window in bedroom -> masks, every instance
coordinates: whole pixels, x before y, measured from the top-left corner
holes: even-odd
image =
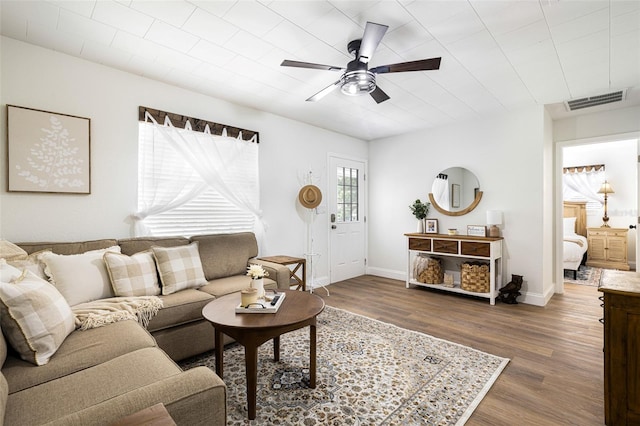
[[[603,204],[601,195],[597,193],[602,183],[605,179],[605,167],[603,164],[593,165],[569,167],[563,168],[563,201],[587,201],[586,208],[587,211],[597,211],[601,210]]]
[[[152,110],[141,107],[139,126],[138,212],[134,216],[136,223],[136,235],[169,236],[173,235],[188,236],[199,234],[255,231],[260,222],[259,212],[258,133],[248,131],[235,132],[239,137],[226,136],[228,128],[221,125]],[[231,133],[240,129],[232,129]]]

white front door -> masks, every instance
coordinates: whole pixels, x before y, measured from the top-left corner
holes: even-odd
[[[365,177],[366,163],[363,161],[330,156],[328,172],[329,177],[328,204],[329,222],[330,282],[333,283],[365,274],[366,250]]]

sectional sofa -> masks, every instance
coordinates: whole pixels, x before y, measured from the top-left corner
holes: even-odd
[[[176,237],[111,239],[77,242],[26,242],[16,244],[31,255],[50,251],[65,261],[77,259],[73,256],[118,248],[123,259],[149,251],[172,252],[171,248],[197,249],[205,282],[195,288],[178,289],[170,294],[157,295],[163,305],[148,322],[146,329],[136,321],[126,320],[87,330],[76,329],[68,335],[46,364],[36,365],[21,358],[7,343],[7,339],[0,338],[0,419],[7,425],[107,425],[121,418],[158,403],[163,403],[177,425],[222,425],[226,423],[226,389],[222,380],[212,371],[204,366],[183,372],[174,362],[213,349],[213,328],[202,316],[202,308],[212,299],[247,288],[250,280],[246,273],[248,263],[260,263],[269,274],[265,281],[265,288],[289,289],[289,268],[256,259],[259,250],[253,233],[231,234],[201,235],[188,238]],[[161,284],[165,284],[162,270],[158,270]]]

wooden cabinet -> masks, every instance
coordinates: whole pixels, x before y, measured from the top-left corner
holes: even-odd
[[[434,234],[407,233],[408,258],[406,286],[414,285],[488,298],[491,305],[494,305],[502,282],[502,238],[497,238]],[[422,252],[442,259],[446,269],[446,259],[454,259],[450,266],[458,268],[444,271],[450,273],[456,277],[460,276],[459,264],[464,260],[475,261],[483,261],[489,264],[490,283],[488,292],[482,293],[468,291],[461,288],[459,278],[455,281],[453,287],[447,287],[441,284],[428,284],[417,281],[417,277],[413,277],[413,265],[415,257]]]
[[[630,270],[627,257],[627,229],[623,228],[613,228],[602,227],[598,228],[587,228],[588,248],[588,252],[586,265],[596,267],[611,269]]]
[[[599,290],[604,293],[604,385],[605,407],[605,424],[610,426],[639,425],[640,421],[640,277],[636,274],[614,271],[605,271]]]

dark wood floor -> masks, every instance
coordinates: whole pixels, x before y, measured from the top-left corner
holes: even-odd
[[[323,297],[326,304],[441,338],[510,359],[509,364],[470,418],[466,425],[604,425],[603,373],[603,325],[597,320],[603,316],[596,287],[566,284],[564,295],[554,295],[545,308],[522,304],[510,305],[498,303],[491,307],[486,299],[473,298],[415,287],[406,290],[405,282],[372,276],[363,276],[328,286],[330,296],[321,288],[313,293]]]

